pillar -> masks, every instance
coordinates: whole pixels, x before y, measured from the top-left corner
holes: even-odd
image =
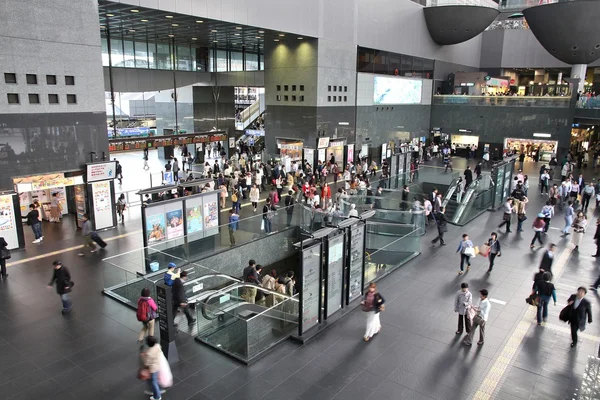
[[[577,92],[583,92],[585,88],[585,82],[587,71],[587,65],[583,64],[577,64],[572,66],[571,73],[571,78],[575,79],[579,79],[579,83],[577,88]]]

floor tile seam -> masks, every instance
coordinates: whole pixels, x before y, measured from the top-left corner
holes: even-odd
[[[524,345],[524,339],[527,333],[533,324],[533,319],[537,313],[537,310],[534,311],[533,307],[529,307],[518,322],[517,328],[514,328],[510,336],[507,340],[504,346],[500,351],[500,355],[492,367],[492,369],[498,364],[502,369],[502,374],[499,380],[493,382],[493,387],[491,387],[491,392],[488,390],[482,390],[488,377],[484,377],[481,387],[477,389],[472,398],[474,400],[481,400],[494,398],[498,391],[504,384],[507,378],[506,372],[511,369],[516,361],[515,355],[520,354]],[[558,258],[554,270],[556,279],[553,281],[558,282],[570,257],[572,252],[572,248],[566,247]],[[510,357],[501,356],[507,348],[509,342],[516,341],[515,336],[518,332],[518,346],[510,351]]]

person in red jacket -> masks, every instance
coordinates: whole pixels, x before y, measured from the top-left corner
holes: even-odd
[[[545,229],[546,223],[544,220],[544,215],[543,213],[539,213],[537,217],[534,221],[533,224],[533,228],[535,233],[530,245],[530,248],[534,248],[535,241],[538,240],[541,246],[543,246],[543,243],[541,238],[543,233]]]
[[[322,188],[321,193],[321,199],[323,204],[327,204],[331,199],[331,190],[328,184],[329,183],[325,183]]]

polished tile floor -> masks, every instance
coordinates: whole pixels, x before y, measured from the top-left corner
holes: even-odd
[[[577,349],[571,349],[568,326],[559,322],[557,314],[577,286],[591,284],[600,272],[593,257],[593,226],[587,233],[579,252],[571,253],[561,276],[557,277],[558,306],[551,306],[548,325],[539,327],[529,319],[524,299],[529,293],[532,278],[541,257],[541,250],[529,251],[532,234],[530,223],[543,202],[533,184],[530,190],[529,220],[522,234],[501,234],[503,253],[491,275],[486,275],[487,259],[476,258],[470,271],[461,277],[457,275],[459,257],[455,253],[460,235],[466,231],[476,244],[481,244],[501,220],[501,212],[486,213],[465,227],[450,227],[448,247],[430,247],[431,231],[422,241],[422,255],[383,280],[379,286],[387,301],[381,334],[368,343],[363,343],[364,317],[358,308],[304,347],[287,341],[255,364],[246,367],[180,333],[177,342],[181,361],[172,367],[176,384],[162,397],[170,400],[319,399],[422,399],[459,400],[472,398],[485,382],[494,384],[495,399],[571,399],[579,385],[588,355],[596,354],[600,340],[600,325],[597,320],[589,326]],[[51,274],[52,256],[10,267],[8,281],[0,283],[0,399],[144,399],[144,384],[135,378],[138,362],[136,338],[139,327],[134,312],[100,294],[103,288],[103,273],[98,257],[77,257],[75,250],[58,255],[71,270],[75,283],[73,313],[61,316],[59,296],[46,286]],[[456,335],[456,316],[453,312],[453,297],[461,282],[468,282],[474,295],[480,288],[488,288],[493,302],[484,346],[464,347]],[[503,374],[498,374],[493,366],[508,344],[518,347]],[[561,238],[558,230],[551,229],[547,238],[559,244],[559,254],[569,247],[568,239]],[[136,236],[132,235],[116,245],[122,251],[136,244]],[[55,240],[47,239],[48,252],[62,247],[58,231]],[[523,341],[514,344],[510,339],[525,326]],[[595,319],[600,299],[589,292]],[[553,221],[554,228],[563,224],[560,212]],[[537,165],[526,165],[533,173]]]

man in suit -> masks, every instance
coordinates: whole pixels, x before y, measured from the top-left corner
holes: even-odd
[[[473,176],[472,171],[469,166],[468,165],[464,173],[465,181],[465,192],[466,190],[472,182],[473,180]]]
[[[579,194],[581,194],[585,185],[585,181],[582,174],[579,174],[579,176],[577,180],[579,187]]]
[[[571,326],[571,332],[572,340],[571,347],[576,347],[578,340],[578,330],[584,331],[586,326],[586,315],[587,317],[587,323],[592,323],[591,303],[583,297],[588,293],[585,287],[579,287],[576,294],[572,294],[569,298],[567,303],[573,307],[569,322]]]
[[[548,272],[552,273],[551,269],[554,259],[555,254],[556,246],[554,243],[550,243],[546,251],[544,252],[539,268],[545,270],[543,271]]]
[[[434,188],[432,193],[431,194],[429,199],[432,204],[435,203],[437,197],[438,191],[438,189],[436,188]]]

